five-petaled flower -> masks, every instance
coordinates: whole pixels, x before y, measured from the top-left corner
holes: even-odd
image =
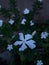
[[[42,32],[41,35],[41,39],[46,39],[48,37],[49,33],[47,32]]]
[[[14,20],[10,19],[8,22],[12,25],[14,22]]]
[[[26,8],[25,7],[24,14],[29,14],[30,10]]]
[[[43,65],[43,64],[42,60],[37,60],[37,65]]]
[[[9,46],[8,44],[7,50],[11,51],[13,48],[11,43]]]
[[[34,49],[36,46],[34,43],[36,43],[34,40],[32,40],[32,35],[31,34],[27,34],[24,36],[23,33],[19,33],[19,39],[20,39],[20,41],[17,41],[14,43],[15,46],[17,46],[17,45],[23,45],[19,48],[19,51],[24,51],[27,47],[28,46],[30,49]],[[25,38],[24,37],[25,37]]]

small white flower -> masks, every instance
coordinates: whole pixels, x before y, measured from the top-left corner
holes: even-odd
[[[30,26],[33,26],[34,24],[35,23],[31,20],[30,22]]]
[[[0,26],[1,28],[3,24],[3,20],[0,20]]]
[[[22,19],[21,24],[25,25],[26,19]]]
[[[8,22],[12,25],[14,22],[14,20],[10,19]]]
[[[46,39],[48,37],[49,33],[45,32],[42,32],[41,35],[41,39]]]
[[[20,41],[17,41],[14,43],[15,46],[17,46],[17,45],[23,45],[19,48],[19,51],[24,51],[27,47],[28,46],[30,49],[34,49],[36,46],[34,43],[36,43],[34,40],[32,40],[32,35],[29,34],[27,34],[24,36],[23,33],[19,33],[19,39],[20,39]],[[25,37],[25,38],[24,37]]]
[[[44,0],[39,0],[37,1],[42,2]]]
[[[24,11],[24,14],[29,14],[30,10],[26,8]]]
[[[7,50],[11,51],[13,48],[11,43],[9,46],[8,44]]]
[[[37,60],[37,65],[43,65],[43,64],[42,60]]]
[[[1,35],[0,33],[0,37],[3,37],[2,33]]]
[[[33,37],[36,33],[36,32],[35,30],[32,34]]]

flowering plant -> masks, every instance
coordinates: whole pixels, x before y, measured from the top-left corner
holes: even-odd
[[[18,56],[19,56],[21,62],[20,63],[21,65],[25,64],[23,65],[27,65],[27,61],[30,62],[32,61],[33,65],[40,65],[47,64],[44,62],[45,58],[44,60],[43,55],[45,55],[45,53],[47,57],[48,54],[48,50],[47,50],[49,47],[49,43],[48,45],[49,41],[49,23],[47,26],[45,23],[49,21],[47,19],[44,24],[39,24],[41,23],[38,24],[36,21],[38,20],[35,20],[35,16],[38,16],[40,12],[39,12],[42,8],[43,1],[41,0],[36,0],[33,6],[32,10],[30,10],[27,8],[24,9],[22,18],[21,19],[20,13],[16,7],[16,0],[10,0],[10,8],[11,9],[7,10],[1,6],[0,7],[0,11],[4,18],[9,20],[7,20],[7,22],[2,21],[4,20],[0,20],[0,49],[1,51],[0,52],[2,52],[6,50],[7,51],[12,54],[14,60],[13,60],[9,62],[11,64],[9,65],[14,65],[15,64],[16,65],[15,58]],[[49,61],[48,56],[46,59],[46,61],[47,63],[47,58]],[[16,54],[17,56],[15,56]]]

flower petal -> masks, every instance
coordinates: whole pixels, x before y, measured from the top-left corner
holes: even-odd
[[[22,19],[21,24],[25,25],[26,19]]]
[[[24,38],[23,33],[19,33],[19,38],[20,40],[24,40]]]
[[[36,31],[33,31],[32,35],[33,37],[36,33]]]
[[[3,20],[0,20],[0,26],[1,28],[3,24]]]
[[[22,41],[16,41],[14,44],[15,46],[20,45],[24,42]]]
[[[30,34],[26,34],[25,36],[25,40],[28,40],[32,38],[32,35]]]
[[[24,51],[27,47],[24,43],[23,44],[19,49],[19,51]]]
[[[26,41],[26,43],[29,47],[29,48],[33,49],[37,46],[34,44],[36,42],[33,40],[28,40],[30,41]]]
[[[34,24],[35,23],[31,20],[30,22],[30,26],[33,26]]]

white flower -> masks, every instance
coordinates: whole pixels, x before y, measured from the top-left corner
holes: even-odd
[[[34,24],[35,23],[31,20],[30,22],[30,26],[33,26]]]
[[[43,64],[42,60],[37,60],[37,65],[43,65]]]
[[[0,26],[1,28],[3,24],[3,20],[0,20]]]
[[[17,45],[23,45],[19,48],[19,51],[24,51],[27,47],[28,46],[30,49],[34,49],[36,46],[34,43],[36,43],[34,40],[32,40],[32,35],[29,34],[27,34],[24,36],[23,33],[19,33],[19,39],[20,39],[20,41],[17,41],[14,43],[15,46],[17,46]],[[24,37],[25,37],[25,38]]]
[[[14,22],[14,20],[10,19],[8,22],[12,25]]]
[[[41,35],[41,39],[46,39],[48,37],[49,33],[45,32],[42,32]]]
[[[26,19],[22,19],[21,24],[25,25]]]
[[[44,0],[37,0],[41,2]]]
[[[11,43],[9,46],[8,44],[7,50],[11,51],[13,48]]]
[[[2,33],[1,35],[0,33],[0,37],[3,37]]]
[[[26,8],[24,11],[24,14],[29,14],[30,10]]]
[[[36,32],[35,30],[32,34],[33,37],[36,33]]]

